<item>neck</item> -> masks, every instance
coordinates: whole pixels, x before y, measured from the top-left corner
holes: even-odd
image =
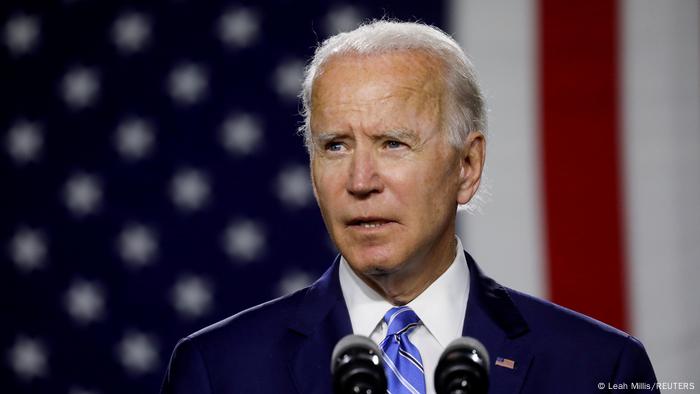
[[[389,302],[397,306],[407,304],[421,294],[447,270],[455,258],[456,240],[453,236],[441,244],[436,246],[424,256],[416,256],[412,262],[407,262],[404,269],[392,273],[380,274],[364,274],[356,272],[363,281]]]

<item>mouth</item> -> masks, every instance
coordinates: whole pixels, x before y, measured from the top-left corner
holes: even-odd
[[[394,222],[393,220],[388,219],[384,218],[372,217],[359,217],[351,220],[347,222],[347,226],[352,228],[372,230],[373,229],[377,229],[385,227]]]

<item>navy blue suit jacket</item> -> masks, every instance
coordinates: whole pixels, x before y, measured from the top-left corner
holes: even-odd
[[[331,268],[311,286],[285,297],[271,301],[240,313],[182,339],[175,348],[162,387],[162,394],[285,393],[314,394],[331,394],[330,360],[333,347],[344,336],[353,332],[340,287],[337,258]],[[634,337],[590,318],[553,304],[504,287],[482,274],[473,259],[466,253],[470,274],[470,288],[463,335],[477,338],[486,346],[491,358],[490,393],[571,393],[634,392],[634,388],[656,383],[656,379],[649,359],[641,343]],[[495,365],[498,357],[515,361],[514,369]],[[613,384],[626,385],[629,390],[611,389]]]

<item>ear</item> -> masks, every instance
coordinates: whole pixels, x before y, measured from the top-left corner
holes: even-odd
[[[458,191],[457,200],[458,204],[465,204],[469,202],[478,189],[481,178],[485,160],[485,137],[480,131],[473,131],[468,134],[464,149],[460,152],[461,156],[460,169],[460,182]]]

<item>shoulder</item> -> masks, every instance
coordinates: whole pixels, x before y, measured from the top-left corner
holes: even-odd
[[[579,337],[601,340],[617,340],[629,337],[627,333],[586,315],[548,301],[512,289],[506,288],[507,292],[518,309],[522,314],[531,330],[536,333],[566,337],[568,332]]]
[[[580,383],[580,392],[588,392],[601,382],[627,387],[632,384],[644,384],[649,388],[656,380],[652,364],[641,342],[630,334],[590,317],[550,302],[509,289],[505,289],[530,328],[527,335],[535,361],[533,369],[537,372],[530,375],[534,387],[546,387],[554,382],[564,383],[561,377]],[[560,376],[559,381],[551,376]]]
[[[630,334],[588,316],[556,304],[510,289],[505,289],[529,326],[528,334],[540,363],[544,363],[553,369],[562,368],[583,367],[592,371],[601,368],[608,371],[615,371],[619,374],[640,374],[639,378],[644,380],[653,379],[653,371],[646,352],[641,342]],[[562,363],[562,355],[568,355],[572,358]]]
[[[292,334],[288,328],[290,323],[296,318],[297,312],[308,288],[305,288],[287,296],[272,300],[240,312],[184,337],[176,344],[172,357],[184,360],[200,360],[211,368],[215,365],[226,365],[230,367],[243,361],[255,362],[256,358],[266,354],[272,355],[284,350],[290,343],[288,339]]]
[[[302,289],[296,293],[264,303],[236,314],[189,335],[179,341],[172,354],[161,392],[167,394],[198,392],[206,393],[217,392],[260,392],[265,385],[276,388],[285,381],[286,361],[284,356],[295,341],[291,340],[295,334],[288,329],[289,324],[295,317],[307,289]],[[263,392],[283,391],[287,389],[271,389]]]
[[[201,349],[213,348],[220,349],[223,344],[235,344],[238,348],[255,345],[259,347],[261,343],[268,342],[286,333],[289,322],[293,320],[307,289],[305,288],[289,295],[269,301],[240,312],[204,328],[187,336],[183,340],[191,343]]]

